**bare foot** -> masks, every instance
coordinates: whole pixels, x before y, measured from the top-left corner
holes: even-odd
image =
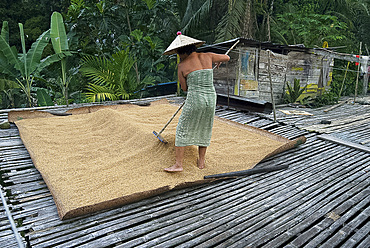
[[[166,172],[179,172],[183,171],[183,167],[181,166],[179,166],[176,164],[172,166],[164,169]]]
[[[205,163],[204,159],[201,163],[198,159],[197,162],[197,164],[199,169],[204,169],[205,167]]]

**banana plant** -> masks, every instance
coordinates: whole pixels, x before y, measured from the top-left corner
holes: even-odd
[[[64,24],[62,15],[58,12],[54,12],[51,17],[51,25],[50,36],[53,48],[56,54],[61,57],[60,63],[61,61],[61,77],[58,82],[63,94],[65,100],[68,107],[68,90],[71,77],[68,77],[67,72],[67,56],[71,56],[72,54],[69,48],[67,36]]]
[[[22,51],[19,55],[15,47],[9,45],[9,34],[8,23],[4,20],[0,37],[0,73],[7,77],[10,80],[16,81],[21,89],[26,95],[28,108],[33,106],[31,90],[33,84],[36,78],[40,76],[40,72],[47,66],[60,60],[64,55],[54,54],[42,59],[42,54],[44,49],[48,43],[50,38],[49,37],[50,31],[48,30],[41,34],[37,40],[32,44],[30,49],[26,53],[25,38],[23,28],[23,24],[19,23]]]

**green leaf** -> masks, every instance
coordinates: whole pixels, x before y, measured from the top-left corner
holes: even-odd
[[[21,62],[18,58],[18,53],[15,47],[10,47],[9,44],[3,36],[0,36],[0,50],[3,54],[6,59],[7,59],[8,64],[14,65],[15,68],[21,71],[23,70],[23,67]]]
[[[48,94],[45,89],[38,89],[37,91],[37,95],[38,105],[41,106],[53,106],[54,104],[51,98]]]
[[[105,1],[98,1],[100,2],[96,3],[97,8],[98,8],[100,13],[103,14],[105,6]]]
[[[36,76],[46,67],[54,63],[59,61],[66,56],[64,53],[60,53],[62,54],[54,54],[47,57],[41,60],[39,64],[34,72],[35,75],[33,76]]]
[[[156,3],[156,0],[143,0],[141,1],[145,2],[149,9],[150,10],[153,8]]]
[[[140,30],[137,29],[133,31],[129,34],[132,36],[138,41],[140,42],[143,37],[143,32]]]
[[[37,67],[39,66],[42,55],[44,49],[47,45],[49,41],[49,29],[39,36],[39,37],[32,45],[30,49],[27,54],[27,66],[28,70],[27,75],[32,74]]]
[[[137,90],[139,86],[136,81],[136,77],[130,77],[133,72],[132,68],[135,61],[129,54],[129,50],[122,50],[112,55],[110,59],[107,59],[103,57],[85,56],[82,60],[82,65],[80,69],[81,73],[88,78],[91,82],[89,86],[87,96],[91,101],[114,100],[122,98],[127,99]]]
[[[1,31],[1,35],[5,40],[8,44],[9,42],[9,30],[8,23],[7,21],[3,21],[2,29]]]
[[[113,88],[106,86],[97,85],[92,83],[90,85],[89,83],[88,91],[90,92],[86,93],[87,100],[88,99],[93,102],[97,102],[108,100],[113,100],[111,101],[118,100],[118,97]]]
[[[62,15],[58,12],[54,12],[52,15],[51,20],[51,25],[50,36],[55,53],[59,54],[63,52],[63,51],[67,51],[69,50],[68,41],[66,33]]]
[[[21,67],[20,69],[22,73],[23,76],[28,78],[28,77],[30,74],[28,70],[27,63],[27,56],[25,42],[24,32],[23,28],[23,24],[21,23],[19,23],[20,34],[22,49],[23,54],[22,55],[20,60],[22,61],[23,68]]]
[[[288,82],[286,83],[288,92],[287,93],[286,97],[289,103],[293,103],[297,101],[297,100],[306,89],[307,87],[307,85],[301,88],[300,84],[300,80],[295,78],[294,81],[293,88],[291,85],[290,86]]]
[[[166,66],[162,63],[160,63],[156,65],[156,70],[158,71],[164,68]]]
[[[17,82],[5,79],[0,79],[0,89],[1,91],[5,91],[9,89],[19,88],[19,86]]]
[[[17,77],[18,71],[17,73],[16,69],[15,69],[13,64],[9,64],[7,59],[1,51],[0,52],[0,73],[10,76],[12,78],[13,78]]]

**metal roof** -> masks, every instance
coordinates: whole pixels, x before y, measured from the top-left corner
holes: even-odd
[[[306,52],[310,52],[311,48],[307,48],[302,45],[286,45],[278,44],[270,42],[262,42],[257,40],[239,37],[234,39],[219,43],[205,46],[198,48],[198,51],[204,52],[208,52],[212,51],[214,52],[225,53],[225,48],[230,48],[235,42],[239,41],[238,45],[242,45],[252,47],[259,48],[263,50],[270,50],[277,53],[286,54],[291,51],[303,52],[308,53]]]

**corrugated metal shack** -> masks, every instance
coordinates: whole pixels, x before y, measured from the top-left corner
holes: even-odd
[[[238,42],[237,46],[229,53],[231,60],[227,65],[215,70],[214,75],[215,87],[218,94],[244,97],[250,99],[261,100],[271,102],[271,91],[269,73],[271,73],[271,77],[274,99],[276,103],[281,103],[283,95],[286,89],[286,82],[293,84],[295,78],[300,80],[300,84],[302,87],[307,85],[307,89],[303,94],[304,96],[319,94],[330,87],[333,63],[333,58],[326,55],[318,55],[314,53],[312,49],[297,45],[293,46],[275,44],[268,42],[262,42],[250,39],[241,38],[237,38],[225,42],[200,48],[199,50],[203,52],[208,52],[225,53],[234,43]],[[270,68],[269,65],[269,56],[270,58]]]

